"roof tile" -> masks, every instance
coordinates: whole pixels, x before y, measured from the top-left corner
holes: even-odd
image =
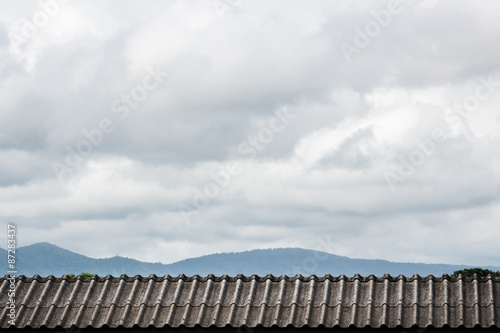
[[[123,275],[117,278],[110,276],[85,278],[81,277],[43,278],[37,276],[16,278],[16,298],[17,312],[16,327],[48,328],[77,326],[142,327],[216,326],[279,327],[295,326],[358,327],[392,327],[463,326],[500,327],[500,278],[484,277],[418,277],[390,276],[378,277],[314,276],[276,277],[269,275],[262,277],[256,276],[216,277],[212,275],[205,277],[168,276],[130,277]],[[9,327],[6,311],[8,282],[6,276],[0,279],[0,328]]]

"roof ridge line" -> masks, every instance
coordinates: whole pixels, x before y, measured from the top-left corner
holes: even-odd
[[[298,274],[294,276],[290,276],[284,275],[276,276],[269,274],[262,276],[255,274],[248,276],[241,274],[234,276],[230,276],[226,274],[220,276],[216,276],[212,274],[205,276],[201,276],[197,274],[190,276],[180,274],[176,276],[172,276],[168,274],[161,276],[153,274],[146,276],[139,275],[129,276],[125,274],[115,277],[109,274],[103,277],[101,277],[95,274],[90,277],[84,277],[80,275],[71,278],[67,273],[61,277],[51,275],[44,277],[37,274],[31,277],[23,275],[14,278],[23,281],[29,280],[44,281],[60,281],[64,280],[72,282],[78,280],[87,281],[94,280],[98,281],[117,280],[135,281],[138,280],[147,282],[151,280],[158,281],[162,281],[166,280],[174,282],[179,280],[188,281],[208,281],[206,280],[220,281],[224,280],[231,281],[241,280],[248,281],[256,280],[263,281],[270,280],[278,282],[283,280],[296,282],[294,281],[298,280],[306,282],[313,281],[322,281],[326,280],[337,281],[343,280],[350,281],[359,280],[365,282],[374,280],[379,281],[383,281],[388,280],[394,282],[402,280],[409,282],[417,281],[440,281],[447,280],[451,282],[461,281],[470,282],[472,281],[487,282],[491,280],[496,282],[500,281],[500,277],[495,277],[491,275],[485,276],[481,276],[465,277],[461,275],[454,277],[444,274],[441,277],[432,275],[422,276],[416,274],[408,277],[401,274],[397,276],[392,276],[388,274],[381,276],[376,276],[372,274],[366,276],[362,276],[358,274],[349,277],[343,274],[337,276],[333,276],[329,274],[322,276],[313,275],[305,276]],[[0,277],[0,281],[12,278],[8,274],[3,277]]]

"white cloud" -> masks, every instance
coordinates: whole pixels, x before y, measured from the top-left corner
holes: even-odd
[[[500,6],[495,2],[438,1],[404,8],[348,65],[338,45],[343,41],[352,42],[358,28],[374,18],[369,13],[387,8],[385,1],[348,3],[292,1],[245,1],[221,19],[210,1],[151,1],[146,5],[133,2],[69,2],[17,52],[9,43],[20,19],[30,19],[42,7],[35,1],[6,6],[0,15],[0,154],[0,219],[19,223],[21,244],[46,241],[95,257],[122,255],[148,261],[170,262],[202,254],[258,248],[293,246],[317,249],[319,236],[330,235],[335,243],[330,250],[340,255],[405,261],[498,264],[500,248],[494,238],[498,233],[500,178],[499,127],[500,80],[494,77],[489,93],[466,119],[458,117],[456,105],[464,102],[490,74],[498,73],[500,23],[495,16]],[[115,126],[61,183],[52,169],[52,162],[65,163],[69,147],[74,150],[105,117]],[[179,205],[194,206],[195,193],[215,182],[211,174],[223,172],[231,162],[239,162],[241,169],[203,209],[194,210],[190,224],[183,219]],[[143,83],[147,69],[157,67],[170,74],[121,120],[112,103]],[[257,149],[255,158],[240,153],[240,144],[253,141],[281,108],[295,115],[282,131],[274,132],[273,139]],[[422,158],[392,192],[384,176],[388,171],[398,175],[402,159],[408,160]],[[446,139],[425,153],[422,143],[432,140],[435,129],[442,129]]]

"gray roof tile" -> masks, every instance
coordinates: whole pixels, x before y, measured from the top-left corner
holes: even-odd
[[[408,278],[402,276],[364,277],[301,276],[291,277],[258,276],[216,277],[212,275],[205,277],[168,276],[130,277],[123,275],[117,278],[112,277],[72,278],[65,276],[61,278],[35,276],[31,278],[22,276],[16,279],[16,327],[77,327],[119,327],[147,327],[212,326],[283,327],[291,326],[328,327],[410,327],[415,326],[424,327],[463,326],[500,327],[500,278],[485,277],[463,278],[415,276]],[[8,282],[6,277],[0,279],[0,328],[9,328],[6,312]]]

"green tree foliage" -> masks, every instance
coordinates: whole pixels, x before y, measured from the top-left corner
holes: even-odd
[[[85,273],[83,272],[79,274],[80,276],[85,277],[92,277],[92,274],[90,273]],[[75,276],[75,275],[71,273],[67,275],[71,278],[74,278]]]
[[[471,269],[466,269],[454,271],[452,275],[452,277],[456,277],[460,274],[465,277],[472,277],[475,273],[479,276],[486,276],[490,275],[493,277],[500,277],[500,271],[492,271],[488,269],[476,268],[469,268]]]

